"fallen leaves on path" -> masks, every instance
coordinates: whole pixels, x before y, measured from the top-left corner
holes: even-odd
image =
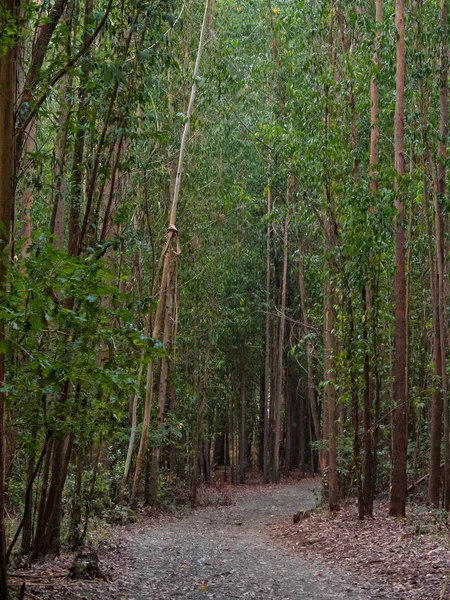
[[[374,597],[387,599],[442,600],[449,598],[450,585],[445,591],[445,584],[450,575],[450,541],[448,516],[440,511],[433,511],[422,506],[410,507],[407,519],[396,519],[387,516],[389,508],[384,504],[377,504],[373,519],[358,520],[356,506],[347,506],[334,516],[324,512],[315,514],[295,525],[285,520],[272,528],[273,536],[292,549],[301,553],[304,558],[320,559],[327,568],[339,567],[355,575],[357,580],[364,581]]]

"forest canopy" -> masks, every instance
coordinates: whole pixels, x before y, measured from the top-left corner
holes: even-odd
[[[84,545],[92,519],[144,501],[151,505],[172,505],[182,493],[195,505],[198,486],[216,470],[233,483],[244,483],[249,470],[260,470],[264,482],[276,482],[294,469],[322,473],[326,503],[335,511],[345,495],[356,495],[360,520],[372,515],[375,493],[390,488],[390,515],[405,516],[408,487],[424,477],[431,506],[450,507],[450,461],[448,387],[448,198],[446,181],[448,132],[448,1],[360,0],[250,0],[241,4],[231,0],[48,0],[40,1],[1,0],[0,29],[0,584],[0,598],[6,597],[7,564],[14,552],[37,557]]]

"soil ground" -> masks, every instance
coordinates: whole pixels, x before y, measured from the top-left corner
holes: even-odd
[[[41,571],[19,570],[14,574],[13,580],[17,589],[23,578],[27,583],[27,598],[39,598],[47,600],[83,599],[88,600],[149,600],[206,599],[225,600],[231,598],[246,600],[365,600],[376,597],[352,575],[336,565],[330,570],[323,566],[326,561],[307,558],[273,539],[273,531],[280,522],[299,510],[312,508],[315,504],[313,489],[320,483],[318,479],[304,479],[298,483],[273,486],[240,486],[233,497],[234,505],[202,508],[181,519],[166,519],[159,523],[146,520],[137,525],[117,528],[108,543],[108,553],[100,556],[103,566],[110,574],[110,581],[71,581],[67,579],[67,559],[61,558],[59,563],[50,562],[35,568]],[[47,570],[47,581],[42,575],[42,568]]]

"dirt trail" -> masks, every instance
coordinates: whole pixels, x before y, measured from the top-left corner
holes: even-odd
[[[270,536],[270,525],[300,509],[306,509],[314,506],[313,488],[318,484],[313,480],[304,480],[300,483],[243,490],[237,493],[235,505],[201,509],[183,519],[139,530],[130,538],[124,561],[123,576],[116,572],[114,588],[121,591],[120,596],[132,600],[204,599],[313,600],[367,600],[369,593],[358,588],[350,576],[341,572],[329,571],[318,564],[303,559],[279,546]]]

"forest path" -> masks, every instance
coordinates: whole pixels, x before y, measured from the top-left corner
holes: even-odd
[[[368,593],[357,590],[353,581],[347,574],[328,570],[317,563],[307,561],[278,545],[270,536],[270,525],[300,509],[312,508],[315,504],[313,492],[319,480],[310,479],[294,484],[250,488],[246,486],[237,492],[234,506],[202,508],[183,519],[140,530],[130,541],[126,558],[126,598],[134,600],[218,599],[299,600],[324,600],[333,599],[348,600],[368,598]],[[128,570],[133,564],[132,578]]]

